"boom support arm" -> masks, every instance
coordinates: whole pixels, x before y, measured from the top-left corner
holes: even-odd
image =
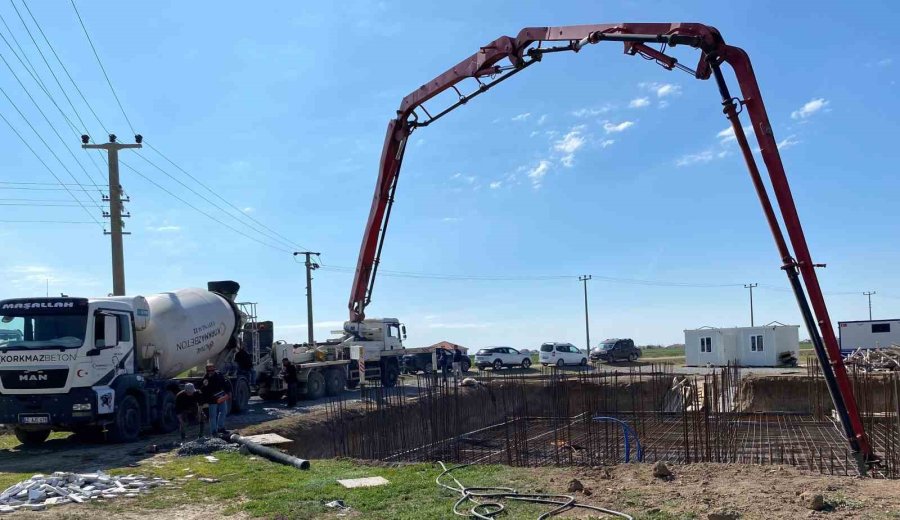
[[[722,99],[723,111],[732,125],[781,259],[781,267],[787,274],[823,370],[842,427],[863,473],[868,465],[877,461],[864,431],[851,386],[819,283],[793,198],[759,88],[748,56],[742,49],[726,44],[716,28],[696,23],[623,23],[611,24],[524,28],[515,37],[503,36],[482,47],[478,51],[404,98],[395,117],[388,124],[373,201],[363,237],[349,303],[350,320],[360,322],[370,301],[407,141],[412,131],[430,124],[511,76],[540,61],[545,54],[570,51],[577,53],[586,46],[604,41],[622,41],[626,55],[639,54],[669,70],[679,68],[702,80],[714,77]],[[739,118],[743,107],[747,110],[794,254],[788,245]],[[686,45],[698,49],[700,54],[696,69],[690,69],[665,53],[666,46]],[[459,96],[458,101],[433,115],[423,105],[450,88]],[[741,100],[731,96],[720,66],[727,62],[734,71],[742,96]],[[466,79],[476,80],[479,88],[470,94],[463,94],[457,86]],[[658,50],[647,45],[654,43],[662,44]]]

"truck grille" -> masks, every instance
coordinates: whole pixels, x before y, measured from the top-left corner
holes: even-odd
[[[29,370],[0,370],[0,381],[5,389],[38,389],[61,388],[65,386],[68,376],[69,369],[65,368],[59,369]]]

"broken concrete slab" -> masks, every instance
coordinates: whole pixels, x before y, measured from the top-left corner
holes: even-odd
[[[356,488],[381,486],[389,484],[388,480],[379,476],[374,477],[368,477],[352,479],[346,479],[338,480],[338,483],[344,487],[349,489]]]

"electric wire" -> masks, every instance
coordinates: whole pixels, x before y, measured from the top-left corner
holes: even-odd
[[[245,212],[223,197],[217,192],[191,174],[168,157],[150,143],[144,140],[144,144],[152,150],[178,170],[183,173],[199,185],[204,188],[226,204],[261,227],[278,237],[288,245],[296,248],[300,250],[309,250],[309,249],[295,242],[261,222]]]
[[[234,227],[216,218],[210,214],[198,208],[192,204],[158,183],[151,178],[145,175],[127,163],[120,160],[120,164],[132,171],[145,180],[190,208],[202,214],[208,218],[228,228],[236,233],[268,247],[286,253],[293,253],[289,250],[282,247],[265,242]]]
[[[280,243],[288,247],[293,247],[296,245],[279,239],[259,230],[238,217],[229,212],[221,206],[189,186],[147,158],[142,154],[136,152],[137,156],[186,189],[195,195],[216,208],[224,214],[230,217],[238,223],[252,230],[265,236],[274,242]]]
[[[54,220],[10,220],[0,219],[0,223],[8,223],[25,224],[29,223],[50,224],[68,224],[79,225],[84,224],[93,225],[95,222],[85,221],[76,221]]]
[[[1,53],[0,58],[13,74],[19,84],[23,89],[28,97],[33,103],[48,125],[60,141],[65,149],[75,161],[92,183],[96,185],[96,181],[87,173],[87,171],[72,151],[48,117],[34,98],[18,77],[13,71],[8,62]],[[56,155],[27,119],[23,113],[7,94],[5,90],[0,87],[0,91],[26,122],[44,143],[51,152],[56,157]],[[58,157],[56,158],[73,179],[76,184],[82,185]],[[91,199],[98,208],[102,209],[96,201]],[[96,190],[102,195],[100,189]]]
[[[61,185],[65,186],[57,175],[37,153],[5,116],[0,111],[0,117],[9,127],[47,170]],[[100,228],[104,230],[104,226],[96,218],[66,186],[67,190],[71,196]]]
[[[106,134],[109,134],[106,126],[101,120],[69,72],[68,68],[65,65],[44,32],[36,18],[33,14],[25,1],[23,0],[23,5],[27,11],[56,59],[82,100]]]
[[[114,97],[122,114],[129,126],[133,134],[137,133],[134,128],[124,109],[122,104],[101,60],[92,40],[90,37],[83,20],[78,10],[74,0],[70,0],[70,2],[91,48],[99,66]]]

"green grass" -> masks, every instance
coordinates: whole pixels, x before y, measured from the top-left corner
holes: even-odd
[[[671,348],[642,349],[641,354],[642,359],[649,359],[667,357],[685,357],[685,351],[684,347],[673,347]]]

